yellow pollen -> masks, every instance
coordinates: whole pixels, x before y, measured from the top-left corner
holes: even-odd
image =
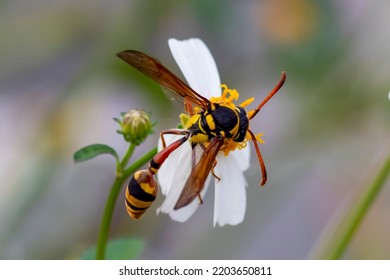
[[[238,149],[240,150],[246,147],[247,145],[247,140],[245,140],[241,142],[236,142],[231,139],[225,139],[224,143],[220,150],[220,151],[224,153],[224,156],[228,156],[228,155],[230,152],[235,150]]]
[[[254,97],[250,97],[252,98],[249,98],[243,102],[238,106],[242,107],[245,107],[249,105],[253,102],[255,98]]]
[[[222,92],[221,96],[217,97],[212,97],[210,100],[211,102],[225,105],[226,106],[230,107],[233,109],[236,107],[233,101],[238,100],[239,96],[239,93],[234,89],[230,89],[224,84],[221,85],[222,91]]]
[[[264,140],[261,138],[263,135],[263,133],[259,133],[255,135],[256,141],[261,144],[265,144]],[[249,132],[248,134],[247,132],[247,138],[248,136]],[[250,138],[250,135],[249,136]]]
[[[246,135],[245,140],[241,142],[236,142],[231,139],[225,139],[224,143],[220,150],[221,151],[224,153],[224,156],[228,156],[229,152],[233,151],[237,149],[241,150],[247,146],[247,142],[252,139],[249,133],[249,131]],[[263,133],[259,133],[255,135],[256,141],[261,144],[265,144],[264,140],[261,138],[263,135]]]
[[[211,102],[219,104],[224,104],[222,105],[232,108],[230,109],[234,109],[237,107],[233,102],[239,99],[239,94],[237,90],[233,89],[229,89],[226,84],[222,84],[221,86],[222,90],[222,94],[218,97],[214,97],[210,98]],[[238,106],[242,107],[246,107],[254,101],[254,97],[251,97],[243,102]]]

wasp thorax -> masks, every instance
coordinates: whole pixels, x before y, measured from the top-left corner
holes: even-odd
[[[126,190],[126,208],[129,215],[134,219],[139,219],[151,205],[155,199],[158,191],[158,185],[152,174],[149,170],[139,170],[134,174],[129,183]]]

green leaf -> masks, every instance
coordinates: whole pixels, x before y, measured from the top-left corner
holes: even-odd
[[[105,259],[110,260],[126,260],[135,259],[139,257],[142,252],[144,248],[144,243],[142,240],[134,238],[127,238],[125,239],[118,239],[109,241],[106,248],[106,255]],[[86,260],[94,260],[96,256],[96,246],[87,250],[81,257],[81,259]]]
[[[93,158],[99,155],[105,154],[109,154],[115,157],[118,163],[119,159],[118,156],[115,150],[109,146],[108,146],[104,144],[93,144],[82,148],[76,152],[75,152],[73,157],[75,162],[80,162],[88,160]]]

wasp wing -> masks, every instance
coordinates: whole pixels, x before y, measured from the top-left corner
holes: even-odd
[[[133,50],[128,50],[120,52],[117,56],[153,80],[160,84],[163,88],[165,93],[168,93],[169,97],[173,97],[193,104],[199,106],[203,109],[207,109],[210,105],[210,101],[206,98],[197,93],[186,84],[157,60],[141,52]]]
[[[174,208],[176,210],[182,208],[190,203],[199,195],[203,188],[206,180],[209,174],[213,167],[215,159],[224,141],[224,138],[215,137],[210,143],[205,150],[200,159],[198,163],[192,171]]]

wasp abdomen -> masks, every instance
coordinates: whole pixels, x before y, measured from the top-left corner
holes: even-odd
[[[158,186],[153,176],[149,170],[138,170],[132,177],[126,189],[126,208],[129,215],[134,219],[139,219],[151,205],[155,199],[158,190]]]

